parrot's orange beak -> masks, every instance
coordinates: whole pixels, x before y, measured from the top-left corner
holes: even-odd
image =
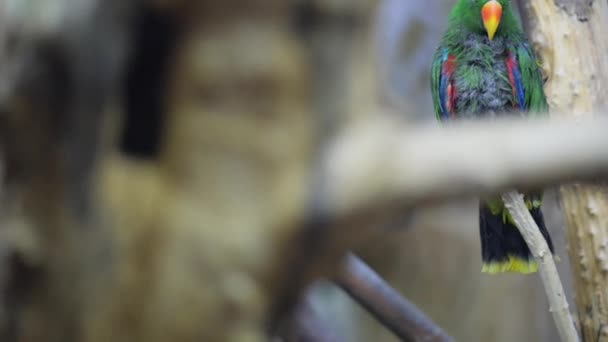
[[[482,17],[483,23],[488,35],[488,39],[492,40],[495,34],[500,22],[502,14],[502,6],[498,1],[494,0],[489,0],[482,8]]]

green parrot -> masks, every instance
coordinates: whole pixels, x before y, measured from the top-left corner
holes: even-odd
[[[458,0],[451,13],[449,25],[434,55],[431,70],[431,81],[432,95],[436,117],[440,122],[468,119],[486,119],[502,115],[543,115],[548,109],[543,89],[543,80],[538,61],[513,11],[511,0]],[[479,212],[482,259],[482,272],[489,273],[512,272],[529,273],[536,272],[538,267],[500,197],[481,199]],[[540,229],[552,253],[554,249],[541,212],[542,191],[524,193],[527,206]]]

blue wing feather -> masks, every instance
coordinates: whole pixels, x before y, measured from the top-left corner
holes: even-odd
[[[518,56],[510,51],[509,51],[506,59],[506,63],[509,80],[513,91],[514,101],[516,100],[519,106],[522,111],[526,111],[529,107],[526,102],[525,91],[522,74],[522,71],[518,60]]]
[[[442,69],[440,76],[439,95],[439,102],[441,110],[441,116],[443,120],[449,118],[449,113],[447,107],[447,98],[448,78]],[[441,66],[447,61],[448,57],[448,53],[447,49],[443,49],[443,53],[441,59]]]
[[[527,110],[527,107],[525,101],[525,93],[522,76],[521,71],[519,64],[518,62],[513,70],[513,76],[519,105],[521,110]]]
[[[450,119],[454,115],[455,107],[456,93],[457,91],[453,84],[452,75],[456,66],[456,59],[445,47],[441,47],[434,53],[431,77],[431,84],[435,113],[438,120],[442,121]]]

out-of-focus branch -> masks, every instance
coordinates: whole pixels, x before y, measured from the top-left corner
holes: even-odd
[[[562,341],[573,342],[578,342],[579,340],[559,276],[557,269],[548,246],[538,227],[529,212],[526,206],[522,195],[516,191],[508,191],[501,196],[515,223],[527,244],[539,267],[539,271],[548,299],[553,318]]]
[[[280,337],[276,338],[281,341],[296,342],[344,342],[329,325],[318,316],[311,303],[310,292],[302,298],[302,299],[293,313],[291,318],[279,333]]]
[[[404,206],[482,193],[497,193],[514,185],[520,188],[544,186],[567,180],[588,178],[604,175],[608,170],[608,136],[605,131],[608,120],[602,117],[592,121],[578,122],[573,120],[547,121],[526,121],[470,122],[449,127],[409,129],[393,122],[380,119],[362,122],[351,127],[329,150],[326,167],[330,212],[338,216],[361,209],[379,208],[396,203]]]
[[[393,332],[403,341],[453,341],[453,339],[413,304],[403,297],[359,258],[349,254],[346,259],[342,270],[334,281],[355,300],[364,307],[382,324]]]

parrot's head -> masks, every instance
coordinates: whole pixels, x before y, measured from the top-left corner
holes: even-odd
[[[503,12],[511,11],[511,0],[460,0],[457,5],[452,15],[460,20],[457,21],[463,22],[471,31],[481,31],[485,32],[490,40],[492,40],[497,32],[501,24],[501,20],[503,17]]]

